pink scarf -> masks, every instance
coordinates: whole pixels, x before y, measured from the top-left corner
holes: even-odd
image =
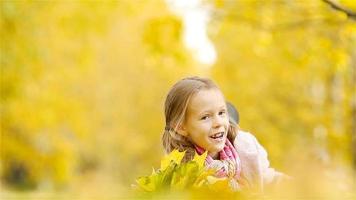
[[[241,165],[239,157],[236,150],[229,140],[227,138],[225,144],[224,149],[219,152],[220,159],[219,160],[215,160],[210,156],[208,155],[205,161],[205,163],[206,167],[216,169],[216,176],[220,178],[225,177],[229,178],[233,178],[237,180],[240,176],[241,169]],[[204,153],[205,151],[204,149],[198,146],[195,146],[196,152],[200,155]]]

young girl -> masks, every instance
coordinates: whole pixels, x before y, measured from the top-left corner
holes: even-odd
[[[209,79],[197,77],[188,77],[177,82],[170,90],[166,98],[165,105],[165,118],[166,126],[162,137],[163,145],[167,153],[175,149],[182,151],[187,151],[183,161],[188,161],[192,159],[195,153],[201,154],[208,150],[208,155],[205,162],[206,168],[212,168],[216,170],[216,177],[221,178],[229,178],[232,189],[249,188],[257,188],[262,191],[265,185],[271,183],[276,182],[282,174],[269,167],[269,162],[267,158],[267,153],[252,134],[240,130],[237,125],[233,121],[229,122],[229,116],[225,99],[222,93],[216,84]]]

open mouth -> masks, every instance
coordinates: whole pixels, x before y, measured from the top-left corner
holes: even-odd
[[[220,132],[219,132],[213,135],[209,136],[210,138],[215,139],[222,139],[224,135],[224,131]]]

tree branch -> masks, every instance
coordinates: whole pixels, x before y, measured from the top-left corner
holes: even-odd
[[[338,4],[330,0],[321,0],[331,6],[334,9],[340,11],[344,13],[350,18],[354,20],[356,20],[356,13],[353,11]]]

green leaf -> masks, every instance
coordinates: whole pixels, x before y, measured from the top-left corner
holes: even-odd
[[[167,168],[165,170],[161,171],[160,175],[159,184],[160,188],[171,186],[170,185],[174,171],[176,171],[176,169],[178,165],[177,163],[171,162]]]
[[[172,189],[179,189],[179,190],[187,188],[192,186],[199,175],[199,167],[197,163],[195,162],[190,161],[190,162],[182,164],[179,167],[175,172],[172,179],[171,184]]]

